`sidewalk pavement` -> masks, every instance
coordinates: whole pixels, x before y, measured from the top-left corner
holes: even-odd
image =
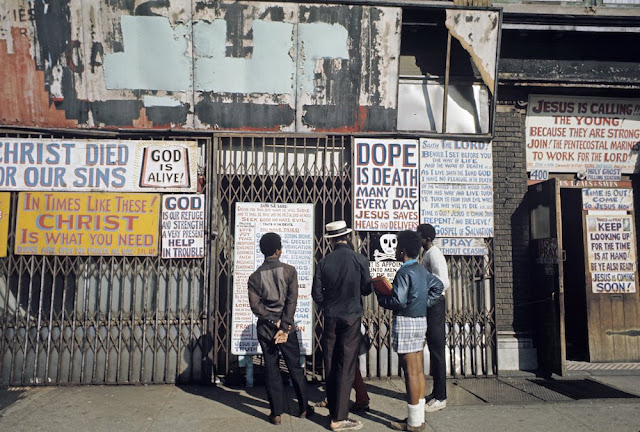
[[[329,420],[327,408],[318,408],[309,420],[297,418],[297,404],[293,399],[293,390],[289,388],[291,415],[284,415],[280,426],[271,425],[266,419],[269,409],[264,387],[245,388],[225,386],[171,385],[97,385],[93,386],[29,387],[0,389],[0,431],[119,431],[169,431],[192,432],[201,431],[250,432],[328,431]],[[640,432],[640,376],[586,376],[547,380],[530,375],[492,378],[449,379],[447,409],[426,415],[426,431],[533,431],[616,431]],[[407,417],[403,380],[398,379],[380,380],[367,380],[367,387],[371,400],[369,411],[352,417],[362,420],[365,431],[390,431],[389,421]],[[309,383],[310,401],[320,401],[324,396],[322,383]]]

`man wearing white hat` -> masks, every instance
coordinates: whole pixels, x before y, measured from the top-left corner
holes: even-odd
[[[363,308],[361,296],[369,295],[372,291],[368,259],[363,255],[354,251],[348,244],[349,234],[353,229],[348,228],[345,221],[335,221],[326,225],[325,238],[329,239],[333,251],[317,263],[312,291],[313,300],[323,309],[324,321],[324,330],[322,338],[328,405],[331,417],[330,428],[334,431],[358,430],[363,427],[362,422],[348,418],[350,393],[354,379],[355,367],[360,344],[361,335],[360,330]]]

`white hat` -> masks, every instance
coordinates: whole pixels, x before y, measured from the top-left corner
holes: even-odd
[[[346,222],[341,220],[340,221],[336,221],[326,224],[326,232],[324,236],[325,238],[329,238],[338,237],[352,232],[352,228],[347,228]]]

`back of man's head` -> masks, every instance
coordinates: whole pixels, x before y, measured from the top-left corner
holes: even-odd
[[[260,239],[259,243],[261,252],[267,257],[274,255],[277,250],[282,248],[281,238],[277,233],[270,232],[263,235]]]
[[[430,240],[433,241],[436,237],[436,232],[434,227],[430,224],[420,224],[416,229],[416,231],[420,233],[421,237],[426,240]]]

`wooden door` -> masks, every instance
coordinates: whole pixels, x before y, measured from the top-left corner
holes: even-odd
[[[625,211],[614,213],[599,211],[583,211],[585,242],[586,291],[589,347],[589,357],[591,362],[627,362],[640,361],[640,297],[638,283],[637,261],[633,211]]]
[[[566,352],[564,329],[564,301],[561,214],[559,185],[555,179],[550,180],[530,186],[528,192],[528,202],[530,217],[530,228],[533,292],[536,345],[538,353],[539,368],[548,374],[555,373],[559,375],[564,375],[566,371]]]

